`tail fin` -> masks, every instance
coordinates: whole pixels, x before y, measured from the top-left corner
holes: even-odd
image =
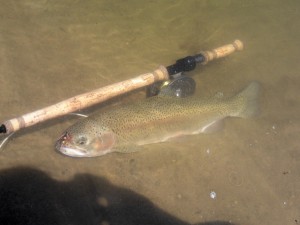
[[[234,116],[245,118],[253,117],[257,115],[258,115],[259,111],[258,102],[258,97],[260,90],[260,85],[257,81],[252,81],[247,87],[234,97],[234,102],[238,104],[239,104],[239,109]]]

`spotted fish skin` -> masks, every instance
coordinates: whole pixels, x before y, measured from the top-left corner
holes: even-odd
[[[260,87],[257,82],[251,82],[245,89],[236,95],[230,98],[222,98],[218,96],[204,99],[200,99],[195,96],[184,98],[179,98],[159,95],[144,100],[108,110],[83,119],[73,125],[66,130],[56,144],[57,150],[67,155],[75,157],[89,157],[100,156],[112,152],[133,152],[142,149],[138,146],[154,143],[163,142],[179,136],[203,133],[207,132],[217,123],[227,117],[239,117],[246,118],[257,114],[258,108],[257,100]]]

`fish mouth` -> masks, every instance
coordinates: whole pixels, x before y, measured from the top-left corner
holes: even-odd
[[[76,149],[71,148],[63,146],[62,146],[58,149],[57,149],[59,152],[65,155],[72,157],[87,157],[87,155],[83,152],[79,151]]]
[[[75,157],[86,157],[86,153],[83,151],[79,149],[72,148],[64,145],[64,144],[60,142],[62,141],[57,141],[56,145],[55,146],[56,150],[61,153],[68,156]]]
[[[56,143],[55,146],[56,150],[61,153],[68,156],[75,157],[87,157],[86,152],[86,150],[84,149],[73,148],[66,145],[66,142],[64,138],[60,138]]]

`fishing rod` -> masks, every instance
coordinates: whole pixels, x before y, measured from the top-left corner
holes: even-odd
[[[152,72],[146,73],[133,78],[110,85],[82,94],[70,98],[39,110],[25,114],[19,117],[8,120],[2,123],[0,127],[0,134],[10,134],[21,129],[55,118],[80,110],[105,101],[116,96],[153,84],[157,82],[166,81],[171,79],[178,74],[194,70],[197,64],[205,65],[210,61],[226,56],[232,53],[243,49],[243,44],[240,40],[236,40],[231,44],[225,45],[210,51],[203,51],[193,56],[189,56],[177,60],[175,64],[166,67],[162,66]]]

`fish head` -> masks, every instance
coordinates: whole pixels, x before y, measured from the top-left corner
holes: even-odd
[[[115,143],[115,134],[110,130],[103,127],[97,126],[91,121],[86,121],[82,122],[80,121],[69,128],[65,131],[57,141],[55,146],[58,151],[66,155],[73,157],[93,157],[100,156],[104,155],[113,151],[112,149]]]

